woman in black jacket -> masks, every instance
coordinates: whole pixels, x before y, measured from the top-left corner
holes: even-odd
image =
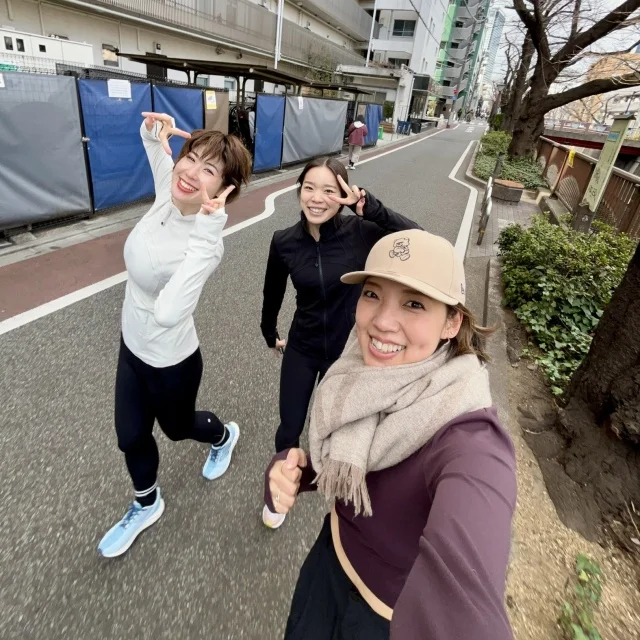
[[[334,158],[319,158],[308,163],[299,177],[298,192],[302,212],[299,223],[273,234],[265,277],[261,329],[268,346],[284,354],[281,372],[279,405],[281,422],[275,437],[276,452],[298,446],[315,384],[341,355],[354,321],[359,288],[343,284],[339,279],[346,273],[363,269],[369,251],[378,240],[389,233],[420,227],[414,222],[388,209],[371,194],[348,184],[348,174],[343,164]],[[296,290],[296,309],[287,341],[279,338],[277,322],[289,276]],[[275,529],[283,523],[284,515],[272,513],[265,505],[263,516],[264,524]],[[344,215],[340,212],[346,204],[356,215]]]

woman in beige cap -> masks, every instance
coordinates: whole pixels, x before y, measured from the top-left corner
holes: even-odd
[[[515,457],[512,442],[500,424],[490,394],[484,339],[488,333],[465,307],[464,264],[448,241],[420,230],[408,230],[386,236],[371,249],[364,271],[343,275],[344,283],[364,285],[356,310],[356,324],[341,358],[330,368],[318,389],[311,415],[310,455],[297,447],[277,454],[266,474],[265,499],[269,508],[286,515],[301,492],[316,489],[335,504],[300,572],[285,633],[286,640],[458,640],[505,640],[513,638],[503,603],[512,516],[516,499]]]

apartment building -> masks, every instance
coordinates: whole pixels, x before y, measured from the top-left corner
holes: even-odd
[[[33,38],[62,40],[92,46],[93,65],[118,68],[123,71],[147,74],[147,65],[117,56],[117,52],[137,54],[154,53],[167,57],[273,66],[277,32],[278,0],[0,0],[0,56],[6,65],[10,59],[39,58],[35,63],[45,65],[46,59],[54,59],[42,42],[33,56],[27,56],[27,51],[19,51],[14,32],[26,34]],[[354,0],[284,0],[278,69],[301,78],[317,73],[330,74],[340,64],[362,65],[372,30],[372,17]],[[198,83],[233,89],[235,80],[222,76],[198,77]],[[168,79],[188,81],[187,73],[170,68],[167,72]],[[86,64],[86,52],[83,48],[77,64]],[[51,51],[59,51],[51,44]]]
[[[481,54],[491,0],[452,0],[444,26],[441,45],[441,52],[436,66],[435,81],[442,85],[442,98],[432,101],[430,111],[437,116],[442,114],[447,118],[452,110],[466,113],[478,99],[476,88],[481,68]]]

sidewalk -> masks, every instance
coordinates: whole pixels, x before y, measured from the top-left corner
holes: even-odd
[[[502,307],[503,292],[501,267],[496,243],[501,230],[510,224],[517,223],[527,226],[533,216],[541,211],[534,201],[526,199],[514,206],[493,199],[490,221],[482,245],[476,245],[481,202],[485,190],[468,173],[466,179],[478,189],[479,195],[465,265],[470,308],[480,317],[485,325],[494,327],[496,331],[488,341],[489,367],[493,400],[503,424],[510,435],[515,448],[518,488],[517,505],[512,527],[512,546],[506,586],[506,605],[515,640],[561,640],[563,636],[556,622],[565,593],[567,580],[574,572],[576,557],[582,553],[594,558],[603,570],[606,582],[595,622],[604,640],[639,637],[640,619],[637,604],[637,575],[616,549],[590,542],[563,524],[550,497],[538,460],[526,441],[520,421],[530,402],[544,398],[551,404],[551,395],[539,372],[525,362],[512,364],[507,351],[513,348],[511,335],[519,325],[511,312]]]
[[[481,213],[479,209],[475,212],[467,258],[490,258],[498,255],[498,249],[497,240],[502,229],[511,224],[519,224],[527,226],[532,216],[541,212],[538,205],[532,200],[527,199],[523,196],[522,200],[515,205],[493,198],[492,207],[489,220],[482,244],[477,246],[478,228]],[[479,203],[481,205],[484,192],[480,192]]]

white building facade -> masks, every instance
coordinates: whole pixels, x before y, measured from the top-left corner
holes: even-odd
[[[154,53],[170,57],[274,66],[278,0],[179,0],[171,3],[155,0],[0,0],[0,65],[16,59],[43,66],[46,60],[87,65],[87,47],[91,47],[92,65],[114,67],[126,72],[147,74],[146,65],[119,57],[116,52],[137,54]],[[355,0],[298,0],[284,3],[279,69],[304,78],[310,69],[331,73],[340,64],[363,64],[373,20]],[[200,83],[229,88],[230,79],[213,76],[199,79]],[[168,79],[185,82],[189,79],[184,72],[168,69]],[[74,53],[69,45],[62,51],[61,41],[80,45]],[[22,40],[24,51],[18,50],[17,39]],[[27,41],[38,49],[28,51]],[[47,51],[40,55],[42,45]]]

